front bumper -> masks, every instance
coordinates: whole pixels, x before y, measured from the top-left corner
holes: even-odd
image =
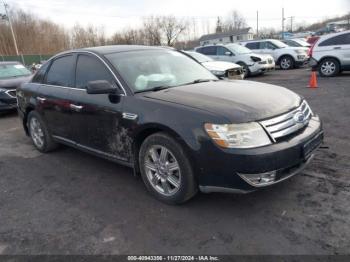
[[[309,56],[305,55],[297,55],[295,60],[295,64],[296,66],[300,66],[307,65],[309,61],[310,57],[309,59]]]
[[[323,134],[321,121],[317,117],[313,117],[306,128],[283,140],[268,146],[251,149],[221,149],[214,145],[211,141],[206,142],[201,151],[211,152],[215,151],[211,154],[200,153],[197,160],[200,167],[198,171],[200,175],[198,178],[200,186],[200,190],[204,192],[235,192],[242,193],[252,191],[278,183],[295,175],[305,168],[312,158],[314,150],[319,146],[323,139]],[[258,174],[270,173],[275,171],[275,179],[269,183],[258,185],[249,181],[249,173],[255,176]]]
[[[271,71],[275,70],[275,64],[274,62],[272,63],[260,64],[257,62],[249,66],[249,70],[251,75],[256,75]]]

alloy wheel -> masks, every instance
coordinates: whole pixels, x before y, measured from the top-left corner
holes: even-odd
[[[181,172],[180,167],[178,162],[174,156],[166,147],[158,145],[151,146],[146,154],[144,162],[144,166],[146,173],[147,178],[150,183],[155,190],[159,193],[165,196],[171,196],[175,194],[179,189],[181,184]]]
[[[32,139],[34,143],[38,148],[42,148],[44,144],[44,133],[41,127],[41,125],[39,121],[34,117],[33,116],[30,120],[29,126],[30,128],[30,134]]]
[[[289,69],[291,66],[291,60],[288,58],[282,58],[280,65],[282,68],[283,69]]]
[[[329,76],[334,74],[336,69],[336,66],[334,62],[332,61],[324,61],[326,62],[322,63],[321,67],[321,71],[324,75]]]

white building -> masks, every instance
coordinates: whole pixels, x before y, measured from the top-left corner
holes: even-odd
[[[245,41],[252,40],[253,38],[253,32],[251,28],[249,27],[250,28],[245,28],[238,30],[233,31],[224,33],[219,33],[204,35],[200,37],[199,42],[200,40],[200,45],[217,44],[221,43],[222,44],[232,43],[240,41]]]

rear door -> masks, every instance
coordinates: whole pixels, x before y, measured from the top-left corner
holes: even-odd
[[[41,85],[38,90],[39,95],[37,97],[38,109],[46,123],[52,135],[63,139],[70,140],[72,139],[72,129],[70,123],[70,113],[68,93],[73,84],[74,54],[68,54],[55,58],[50,64],[48,70],[45,75]]]
[[[73,89],[71,89],[69,95],[72,101],[70,105],[72,117],[71,123],[75,128],[75,133],[74,140],[81,146],[100,154],[110,157],[122,160],[126,160],[125,154],[120,136],[121,131],[122,109],[122,105],[124,100],[124,96],[107,94],[88,94],[86,90],[88,82],[98,80],[106,80],[118,88],[117,84],[114,77],[105,64],[95,55],[84,53],[77,56],[75,79],[75,84]]]

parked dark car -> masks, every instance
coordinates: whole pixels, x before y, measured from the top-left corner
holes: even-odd
[[[16,88],[22,84],[28,82],[31,77],[31,72],[18,62],[0,62],[0,111],[6,111],[14,109],[17,107],[16,92]]]
[[[199,189],[203,192],[248,192],[280,182],[299,172],[312,158],[314,151],[324,138],[320,119],[313,113],[305,100],[298,95],[282,87],[248,81],[220,81],[200,64],[180,52],[160,47],[130,46],[107,46],[76,50],[58,54],[45,64],[36,74],[31,82],[19,88],[17,92],[20,115],[23,119],[24,128],[38,150],[42,152],[49,152],[62,143],[133,168],[135,174],[140,174],[148,190],[157,198],[168,203],[181,203],[191,198]]]

